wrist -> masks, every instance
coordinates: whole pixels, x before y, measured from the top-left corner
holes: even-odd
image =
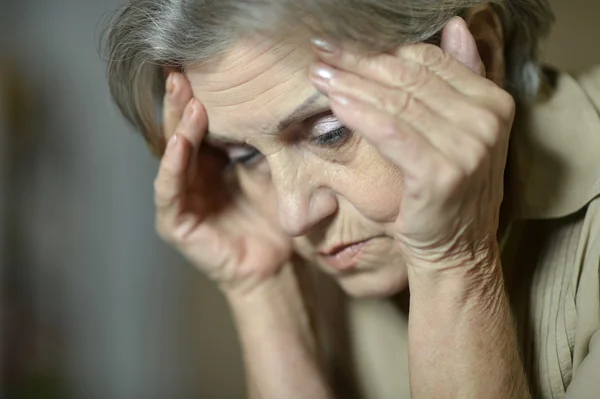
[[[521,367],[509,300],[505,292],[500,258],[493,258],[492,262],[473,264],[468,267],[452,269],[450,273],[429,274],[417,269],[409,269],[410,297],[409,328],[409,360],[411,364],[411,381],[417,387],[432,387],[440,392],[448,391],[459,392],[456,396],[468,396],[481,397],[490,392],[503,392],[507,390],[506,381],[511,381],[517,390],[527,385]],[[431,364],[435,364],[437,370],[444,370],[441,374],[431,373]],[[426,396],[432,396],[431,391],[425,390]],[[462,389],[472,394],[460,394]]]
[[[244,356],[247,372],[258,396],[265,398],[331,398],[323,368],[322,355],[317,344],[293,264],[291,262],[282,267],[278,273],[253,286],[251,290],[224,290],[225,296],[230,306]]]
[[[434,302],[441,306],[453,306],[470,303],[480,303],[492,305],[504,294],[504,283],[502,267],[498,250],[496,246],[474,254],[468,254],[445,261],[441,261],[434,265],[427,263],[415,262],[409,263],[407,269],[411,294],[411,302],[421,297],[425,300]]]
[[[479,243],[453,244],[452,248],[432,249],[426,250],[406,251],[406,263],[408,271],[415,277],[425,281],[430,280],[430,282],[459,280],[464,281],[477,281],[486,279],[498,269],[501,269],[500,254],[497,240],[486,240]]]
[[[222,290],[229,305],[238,330],[269,330],[267,329],[294,331],[303,334],[310,331],[310,324],[308,315],[293,267],[291,262],[281,268],[277,274],[273,275],[257,284],[253,284],[251,289],[238,287],[234,289]]]
[[[260,277],[250,278],[245,281],[234,284],[228,283],[218,285],[220,289],[229,304],[234,308],[259,305],[271,302],[279,298],[294,294],[297,290],[297,284],[292,263],[288,262],[279,268],[277,273],[272,274],[267,277]]]

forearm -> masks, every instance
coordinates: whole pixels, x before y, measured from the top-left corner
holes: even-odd
[[[499,260],[479,276],[444,276],[434,281],[414,271],[410,272],[411,296],[409,328],[409,361],[412,398],[477,398],[500,399],[510,398],[521,399],[531,398],[519,355],[508,298],[505,293]]]
[[[261,287],[248,294],[240,295],[231,294],[227,296],[233,313],[243,350],[250,396],[253,399],[292,399],[299,398],[329,399],[333,398],[320,365],[316,342],[311,329],[308,316],[292,268],[289,267]]]

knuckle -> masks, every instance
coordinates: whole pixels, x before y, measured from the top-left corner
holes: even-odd
[[[417,89],[425,85],[429,81],[431,77],[426,68],[421,65],[408,63],[397,69],[396,79],[400,86],[407,90],[413,89]]]
[[[467,172],[470,176],[482,168],[481,167],[487,163],[489,156],[490,150],[488,146],[478,140],[474,139],[470,145],[470,149],[468,154],[470,161],[467,167]]]
[[[429,109],[421,103],[412,95],[407,95],[405,107],[403,110],[403,119],[415,126],[427,126],[431,117]]]
[[[417,44],[414,44],[406,46],[401,46],[398,50],[397,55],[408,59],[418,60],[422,51],[423,45]]]
[[[170,236],[173,242],[179,245],[184,246],[189,242],[190,238],[191,226],[187,223],[179,223],[170,230]]]
[[[421,149],[421,145],[420,136],[414,132],[401,120],[394,117],[391,117],[381,124],[381,128],[378,133],[379,145],[382,146],[388,150],[397,148],[401,148],[404,153],[410,154],[417,159]]]
[[[486,109],[478,110],[474,115],[474,119],[476,122],[476,127],[478,135],[480,135],[488,146],[495,146],[501,136],[503,123],[500,117],[491,111]]]
[[[397,92],[391,93],[387,95],[385,100],[387,111],[395,115],[399,115],[408,113],[413,107],[414,97],[408,93],[399,91],[401,92]]]
[[[384,90],[379,90],[375,91],[367,92],[366,96],[370,96],[369,98],[377,107],[383,108],[387,110],[391,110],[391,104],[393,100],[393,93],[387,90],[383,89]]]
[[[439,47],[428,44],[417,44],[419,45],[410,46],[408,53],[409,57],[413,59],[418,63],[423,65],[428,68],[436,69],[440,67],[445,67],[450,60],[450,57]]]
[[[438,180],[438,189],[441,194],[446,197],[451,195],[461,190],[466,180],[466,172],[459,167],[455,165],[450,163],[446,163],[440,170]]]
[[[393,57],[389,55],[385,54],[378,57],[376,63],[378,70],[379,75],[386,76],[395,75],[390,71],[394,71],[396,74],[403,69],[402,61],[397,58]]]
[[[422,63],[427,66],[431,66],[444,65],[447,61],[448,57],[444,51],[439,47],[431,45],[422,45],[421,48],[420,57]]]
[[[357,70],[362,71],[367,71],[371,68],[373,64],[372,59],[366,56],[360,55],[353,55],[352,63],[356,66]]]
[[[497,97],[497,102],[503,117],[506,121],[512,122],[515,116],[516,110],[516,102],[513,96],[505,90],[499,89]]]
[[[398,138],[400,129],[398,125],[398,121],[394,118],[390,117],[381,123],[381,127],[379,133],[380,138],[384,141],[389,141]]]

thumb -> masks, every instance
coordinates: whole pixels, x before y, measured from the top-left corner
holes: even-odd
[[[446,25],[442,31],[441,48],[446,52],[477,74],[485,77],[485,68],[479,54],[476,42],[465,21],[459,17],[453,17]]]

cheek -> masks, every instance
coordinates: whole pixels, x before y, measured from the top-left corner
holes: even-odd
[[[345,177],[342,182],[336,190],[347,200],[363,215],[374,222],[383,223],[392,223],[397,217],[401,201],[402,186],[403,180],[399,169],[380,155],[376,149],[365,143],[358,151],[353,161],[346,166]]]
[[[244,195],[255,208],[274,226],[278,226],[277,203],[277,197],[268,171],[259,173],[253,173],[240,169],[237,174],[240,187]]]
[[[279,226],[279,216],[277,212],[278,206],[276,192],[271,179],[264,175],[251,175],[243,172],[238,174],[238,178],[243,192],[254,207],[274,226]],[[304,235],[303,237],[293,237],[293,245],[295,252],[305,260],[311,262],[315,262],[314,253],[314,248]]]
[[[304,164],[304,172],[312,176],[311,181],[319,186],[330,188],[352,205],[364,218],[376,223],[386,224],[394,222],[398,215],[401,199],[403,179],[399,169],[386,159],[381,156],[377,150],[362,140],[354,149],[352,158],[343,164],[333,163],[319,159],[313,155],[307,155],[306,159],[311,161]],[[239,167],[237,174],[243,193],[256,208],[273,223],[278,224],[276,191],[272,181],[268,163],[264,161],[254,169],[248,170]]]

